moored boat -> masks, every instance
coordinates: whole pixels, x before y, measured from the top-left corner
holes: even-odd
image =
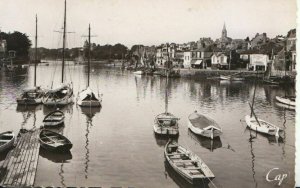
[[[296,106],[296,102],[295,99],[297,99],[293,96],[277,96],[275,97],[278,102],[285,104],[289,106]]]
[[[63,112],[59,110],[56,110],[50,113],[46,116],[45,117],[43,121],[45,127],[52,128],[50,127],[55,127],[63,125],[64,121],[64,119],[65,117]]]
[[[166,160],[175,171],[176,172],[182,177],[190,183],[193,184],[200,184],[204,182],[208,182],[215,178],[214,174],[213,173],[200,157],[195,154],[189,150],[181,146],[177,143],[173,141],[170,141],[166,144],[164,153]]]
[[[155,117],[154,124],[153,128],[155,133],[159,135],[167,135],[174,136],[179,134],[178,121],[179,119],[172,114],[167,112],[165,113],[160,114]]]
[[[77,102],[78,105],[84,107],[101,107],[101,102],[102,100],[100,96],[96,97],[92,90],[91,90],[90,87],[87,88],[79,93],[78,95]]]
[[[278,137],[283,137],[284,130],[281,128],[268,122],[261,119],[255,118],[254,116],[246,115],[245,118],[246,123],[249,128],[253,130],[261,133]]]
[[[72,147],[73,146],[71,142],[64,136],[55,132],[48,130],[44,129],[40,131],[39,139],[41,147],[50,151],[59,152],[69,152],[69,151]]]
[[[188,128],[194,133],[198,135],[199,135],[213,139],[216,137],[220,136],[222,134],[222,130],[220,126],[213,120],[210,118],[196,112],[195,110],[195,112],[189,115],[188,118]]]
[[[18,106],[19,105],[37,105],[42,103],[42,98],[44,94],[44,92],[38,85],[37,87],[29,88],[24,89],[22,93],[17,99]]]
[[[220,75],[220,80],[230,80],[232,78],[230,76]]]
[[[73,103],[73,90],[70,84],[61,84],[60,86],[54,89],[51,89],[47,91],[43,97],[42,101],[44,105],[51,106],[63,106],[68,104]]]
[[[137,70],[139,71],[134,71],[133,74],[138,75],[144,75],[146,73],[142,70]]]
[[[2,152],[12,147],[13,147],[15,139],[15,136],[13,132],[11,131],[5,131],[7,132],[0,133],[0,152]]]

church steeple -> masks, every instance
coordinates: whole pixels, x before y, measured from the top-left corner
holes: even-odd
[[[222,33],[222,38],[226,38],[227,36],[227,32],[225,22],[224,23]]]

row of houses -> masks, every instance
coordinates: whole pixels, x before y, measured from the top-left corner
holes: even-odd
[[[232,39],[228,37],[226,28],[224,23],[221,38],[214,41],[210,38],[200,38],[200,40],[196,42],[192,42],[185,44],[177,44],[173,43],[169,44],[162,44],[156,48],[156,66],[164,66],[168,60],[173,60],[173,66],[184,68],[215,69],[244,69],[256,71],[257,70],[266,70],[268,66],[275,70],[295,70],[296,64],[296,29],[290,30],[286,36],[277,36],[272,39],[268,38],[266,33],[256,34],[254,38],[249,40],[248,36],[246,39]]]

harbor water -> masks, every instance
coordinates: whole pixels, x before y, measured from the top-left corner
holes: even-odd
[[[258,117],[285,129],[284,138],[277,140],[273,137],[258,134],[246,128],[244,117],[250,113],[248,102],[252,100],[255,83],[239,81],[235,82],[213,80],[195,80],[183,78],[169,78],[167,86],[165,78],[155,76],[138,76],[129,71],[114,68],[92,65],[90,86],[96,94],[102,94],[103,101],[101,110],[91,109],[83,109],[75,104],[62,108],[66,116],[64,127],[58,131],[70,139],[73,145],[70,153],[63,155],[55,154],[41,149],[40,153],[35,181],[35,186],[79,186],[124,187],[163,187],[167,188],[180,187],[192,187],[181,178],[165,163],[164,154],[164,147],[169,139],[155,136],[153,126],[155,116],[165,111],[165,89],[167,89],[167,101],[168,111],[179,118],[179,132],[178,143],[196,153],[209,167],[215,175],[215,179],[207,185],[211,187],[228,188],[239,187],[250,188],[254,187],[265,188],[278,186],[278,181],[267,182],[266,177],[271,168],[279,168],[279,172],[284,172],[289,175],[282,183],[280,187],[294,188],[295,142],[295,111],[286,108],[275,101],[275,95],[295,95],[294,88],[285,89],[275,86],[257,84],[254,109]],[[22,89],[33,86],[34,76],[34,67],[30,66],[26,74],[0,73],[0,132],[11,130],[17,132],[22,128],[30,129],[36,127],[41,127],[43,119],[52,109],[40,105],[36,107],[22,107],[16,105],[16,97],[21,93]],[[189,131],[187,127],[188,115],[196,111],[213,119],[222,127],[223,133],[221,137],[213,141],[196,135]],[[37,84],[44,88],[54,86],[61,82],[61,65],[58,61],[47,66],[41,64],[37,68]],[[87,67],[69,62],[65,69],[66,80],[73,83],[74,102],[80,90],[85,89],[87,81]],[[0,154],[0,164],[5,158],[5,154]],[[276,173],[271,173],[270,179],[275,177]]]

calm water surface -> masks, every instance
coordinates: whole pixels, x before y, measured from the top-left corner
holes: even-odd
[[[245,127],[244,116],[250,113],[248,102],[252,98],[254,87],[253,83],[213,81],[206,80],[198,81],[186,79],[170,79],[167,86],[164,78],[147,76],[135,76],[130,72],[116,69],[93,66],[91,76],[91,86],[95,92],[99,91],[103,96],[103,106],[101,110],[82,109],[75,104],[67,106],[62,109],[66,114],[65,127],[58,130],[72,141],[73,147],[68,155],[55,155],[41,149],[40,154],[35,185],[60,186],[149,187],[191,187],[164,163],[164,157],[163,152],[167,139],[156,137],[153,132],[153,124],[155,116],[165,111],[165,87],[168,91],[168,111],[179,117],[180,135],[177,141],[200,156],[212,170],[216,177],[208,186],[229,188],[234,187],[276,187],[275,183],[266,182],[266,175],[269,170],[276,167],[288,173],[288,178],[280,187],[294,187],[295,135],[295,111],[288,110],[276,103],[274,99],[276,95],[284,95],[285,91],[277,87],[258,85],[256,94],[255,109],[257,116],[285,128],[285,137],[277,143],[273,137],[267,137],[250,131]],[[15,75],[0,73],[0,131],[13,130],[18,132],[20,128],[31,128],[40,126],[45,115],[52,110],[41,105],[34,108],[26,108],[17,107],[16,98],[22,89],[32,85],[34,68],[32,65],[26,75]],[[193,134],[187,129],[187,116],[195,110],[216,120],[223,129],[223,136],[213,142]],[[52,64],[48,66],[38,65],[37,72],[37,83],[44,87],[54,85],[60,82],[61,68]],[[74,65],[70,62],[66,69],[66,79],[73,82],[75,96],[86,86],[86,66]],[[6,156],[2,154],[0,158],[0,164]],[[290,89],[287,94],[294,94],[294,90]]]

